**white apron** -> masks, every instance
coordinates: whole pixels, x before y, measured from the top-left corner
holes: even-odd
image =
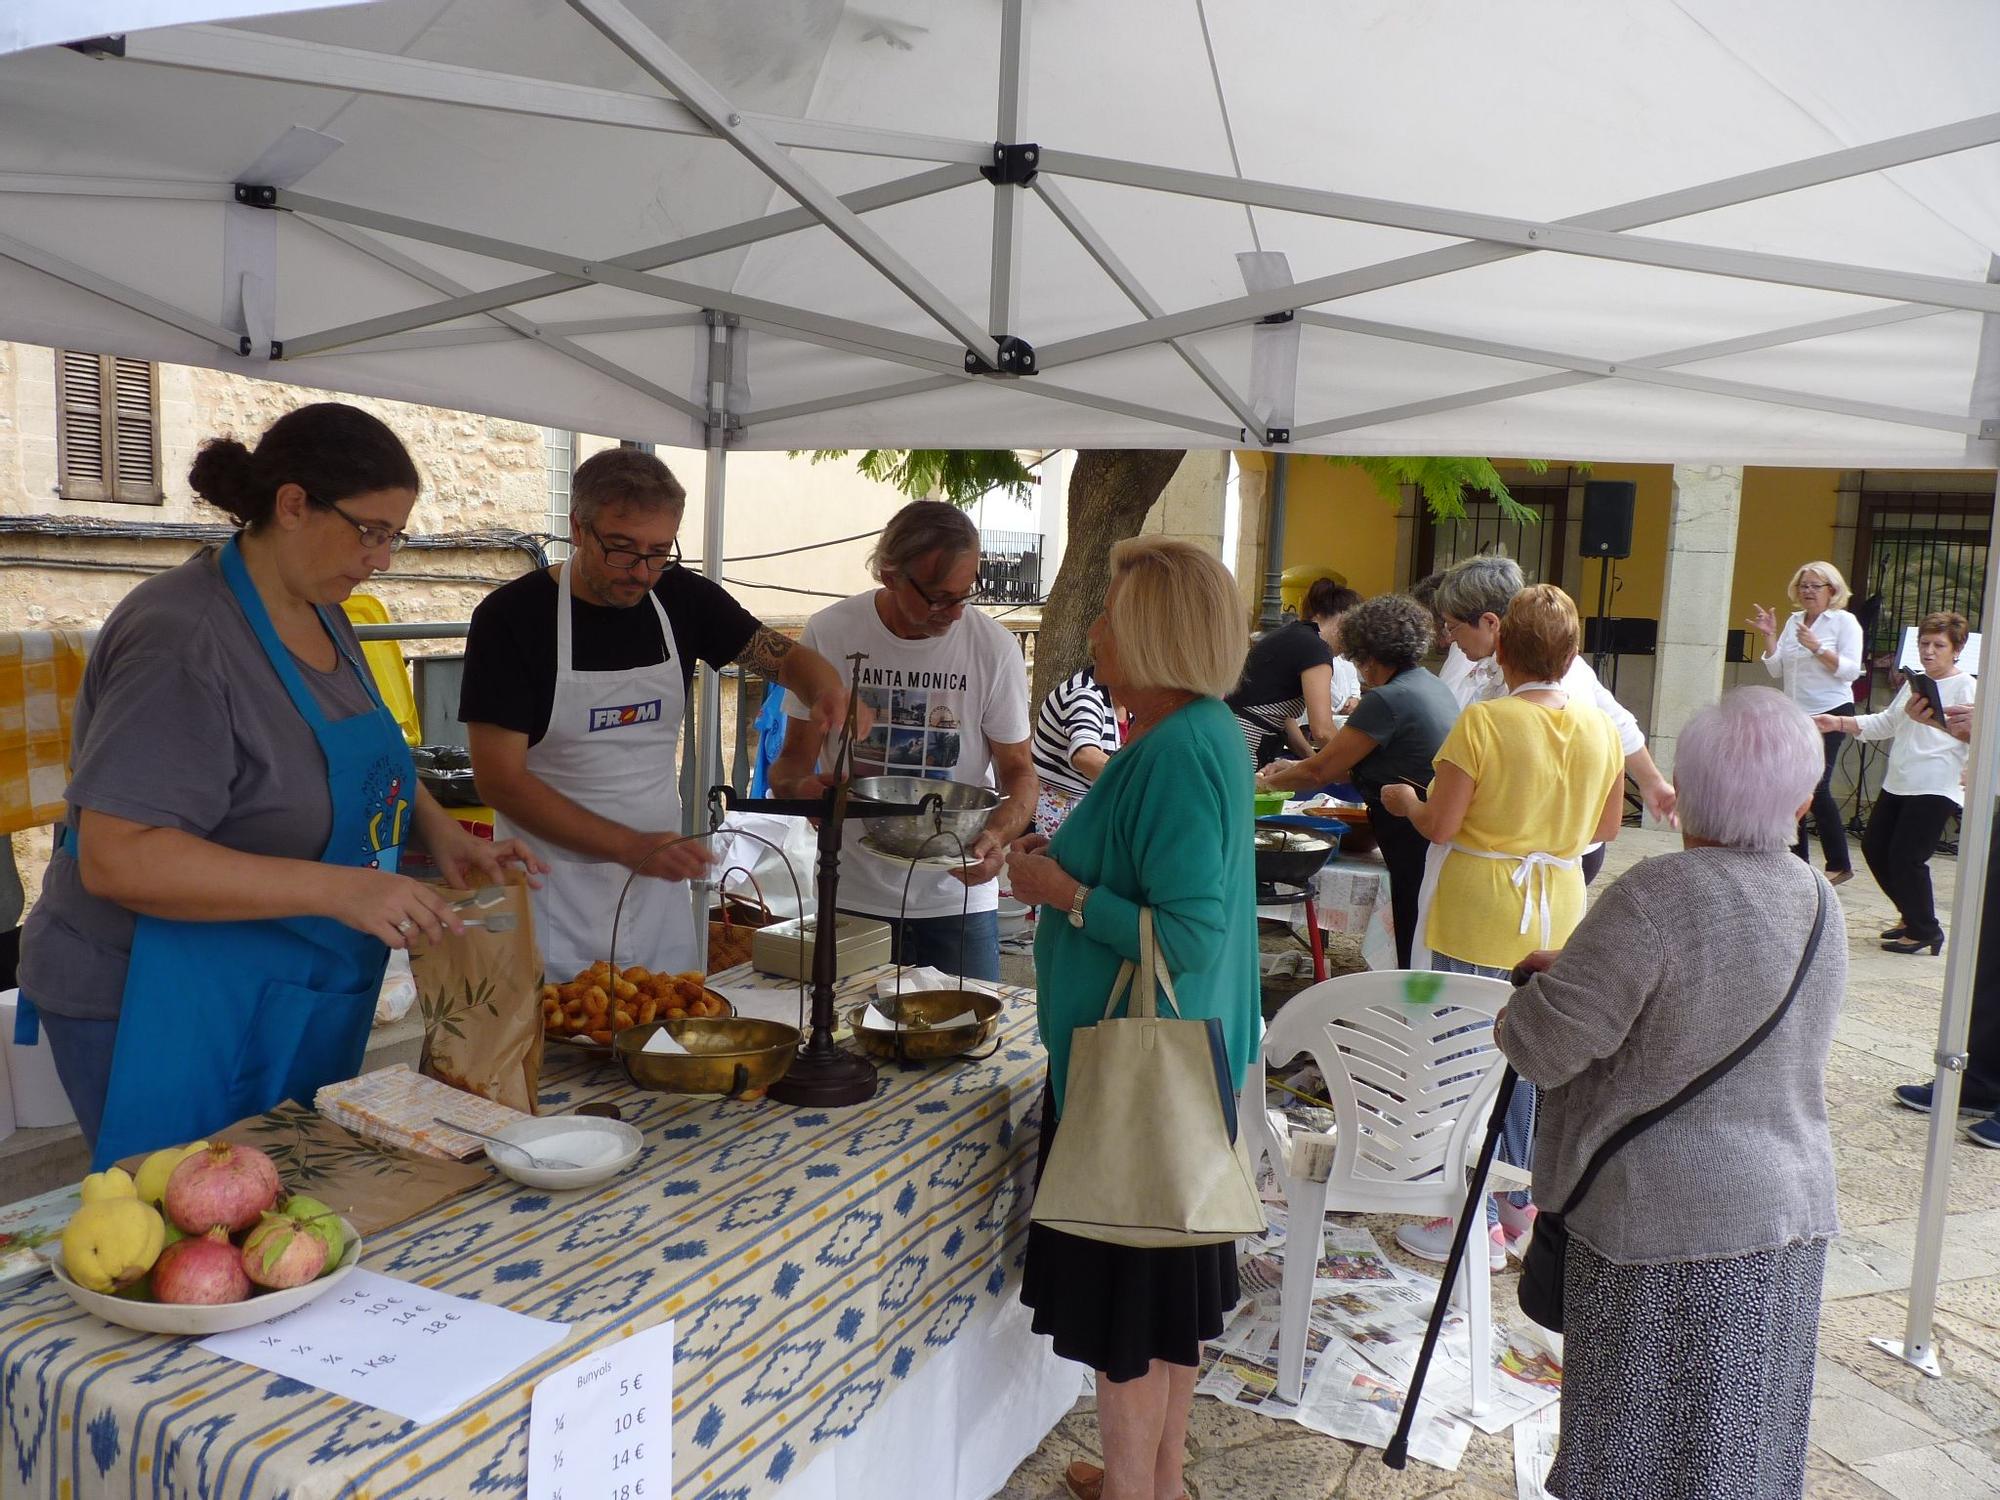
[[[556,677],[551,713],[544,737],[527,751],[526,767],[546,784],[591,812],[631,828],[671,833],[681,826],[676,751],[685,705],[685,686],[671,623],[654,593],[645,596],[659,619],[667,659],[657,665],[622,670],[586,672],[575,670],[569,562],[558,573]],[[631,882],[619,923],[618,953],[610,953],[613,919],[630,872],[619,864],[582,857],[497,817],[496,835],[520,838],[551,866],[531,900],[548,979],[561,983],[600,959],[657,970],[680,971],[697,967],[697,945],[687,884],[643,876]]]
[[[1552,933],[1547,884],[1555,870],[1580,867],[1581,857],[1561,858],[1543,850],[1516,854],[1476,849],[1454,842],[1447,845],[1432,843],[1427,847],[1424,877],[1420,888],[1416,928],[1412,944],[1411,969],[1428,970],[1433,957],[1426,938],[1431,909],[1443,864],[1453,851],[1474,858],[1513,862],[1512,884],[1524,895],[1520,932],[1525,936],[1539,919],[1539,948],[1549,947]],[[1564,690],[1561,683],[1531,682],[1512,690],[1513,694],[1534,690]]]

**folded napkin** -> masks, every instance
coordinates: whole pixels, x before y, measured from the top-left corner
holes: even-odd
[[[893,1020],[871,1003],[864,1009],[863,1024],[866,1029],[873,1030],[910,1032],[951,1029],[956,1027],[977,1025],[978,1021],[976,1013],[969,1009],[951,1017],[932,1023],[900,1022]]]

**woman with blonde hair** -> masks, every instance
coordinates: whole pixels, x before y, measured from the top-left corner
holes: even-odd
[[[1860,624],[1846,608],[1851,592],[1841,572],[1830,562],[1810,561],[1796,569],[1787,586],[1787,595],[1797,607],[1780,629],[1773,611],[1755,602],[1748,623],[1764,637],[1763,665],[1789,698],[1808,715],[1852,717],[1856,712],[1852,683],[1861,675],[1864,643]],[[1838,885],[1852,878],[1853,870],[1838,807],[1829,787],[1844,732],[1822,730],[1825,769],[1809,806],[1831,884]],[[1793,853],[1803,860],[1808,857],[1805,822],[1800,820]]]
[[[1390,812],[1409,819],[1434,846],[1420,904],[1419,935],[1432,969],[1504,978],[1531,951],[1560,947],[1582,917],[1586,901],[1582,858],[1589,845],[1616,837],[1623,814],[1623,763],[1618,734],[1606,713],[1562,686],[1581,637],[1577,613],[1567,595],[1551,585],[1533,585],[1515,593],[1499,623],[1494,650],[1508,695],[1472,703],[1463,713],[1438,751],[1428,801],[1407,785],[1386,786],[1381,799]],[[1489,1209],[1490,1258],[1496,1269],[1532,1226],[1533,1208],[1523,1196]],[[1535,1109],[1533,1088],[1517,1088],[1500,1149],[1503,1161],[1530,1166]],[[1452,1237],[1449,1219],[1400,1228],[1397,1241],[1418,1256],[1443,1262]]]
[[[1015,843],[1008,865],[1015,898],[1044,908],[1036,936],[1037,1003],[1051,1070],[1043,1099],[1042,1164],[1062,1114],[1072,1033],[1100,1020],[1121,964],[1140,957],[1140,913],[1150,908],[1160,956],[1173,980],[1181,1017],[1219,1020],[1235,1091],[1261,1033],[1254,889],[1251,773],[1235,719],[1221,699],[1238,681],[1245,653],[1235,584],[1220,562],[1185,541],[1147,537],[1117,544],[1103,613],[1089,632],[1097,679],[1132,711],[1132,733],[1052,839],[1032,835]],[[1029,1232],[1021,1295],[1059,1355],[1087,1363],[1097,1372],[1098,1414],[1105,1464],[1073,1463],[1066,1482],[1078,1500],[1154,1500],[1183,1494],[1184,1439],[1202,1343],[1219,1335],[1239,1293],[1233,1245],[1140,1249],[1109,1244],[1034,1225]],[[1145,1142],[1148,1151],[1171,1151],[1173,1141]]]

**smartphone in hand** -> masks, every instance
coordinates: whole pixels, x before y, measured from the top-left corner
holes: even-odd
[[[1904,670],[1904,680],[1912,692],[1925,698],[1935,726],[1942,731],[1946,724],[1946,714],[1937,680],[1924,671],[1912,672]]]

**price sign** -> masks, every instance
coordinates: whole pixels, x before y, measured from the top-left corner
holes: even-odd
[[[281,1374],[420,1423],[437,1422],[507,1374],[563,1340],[567,1326],[451,1295],[358,1268],[337,1287],[315,1301],[270,1321],[203,1340],[202,1349]]]
[[[665,1323],[595,1352],[541,1380],[533,1393],[530,1425],[528,1500],[671,1500],[673,1475],[671,1442],[673,1323]]]

